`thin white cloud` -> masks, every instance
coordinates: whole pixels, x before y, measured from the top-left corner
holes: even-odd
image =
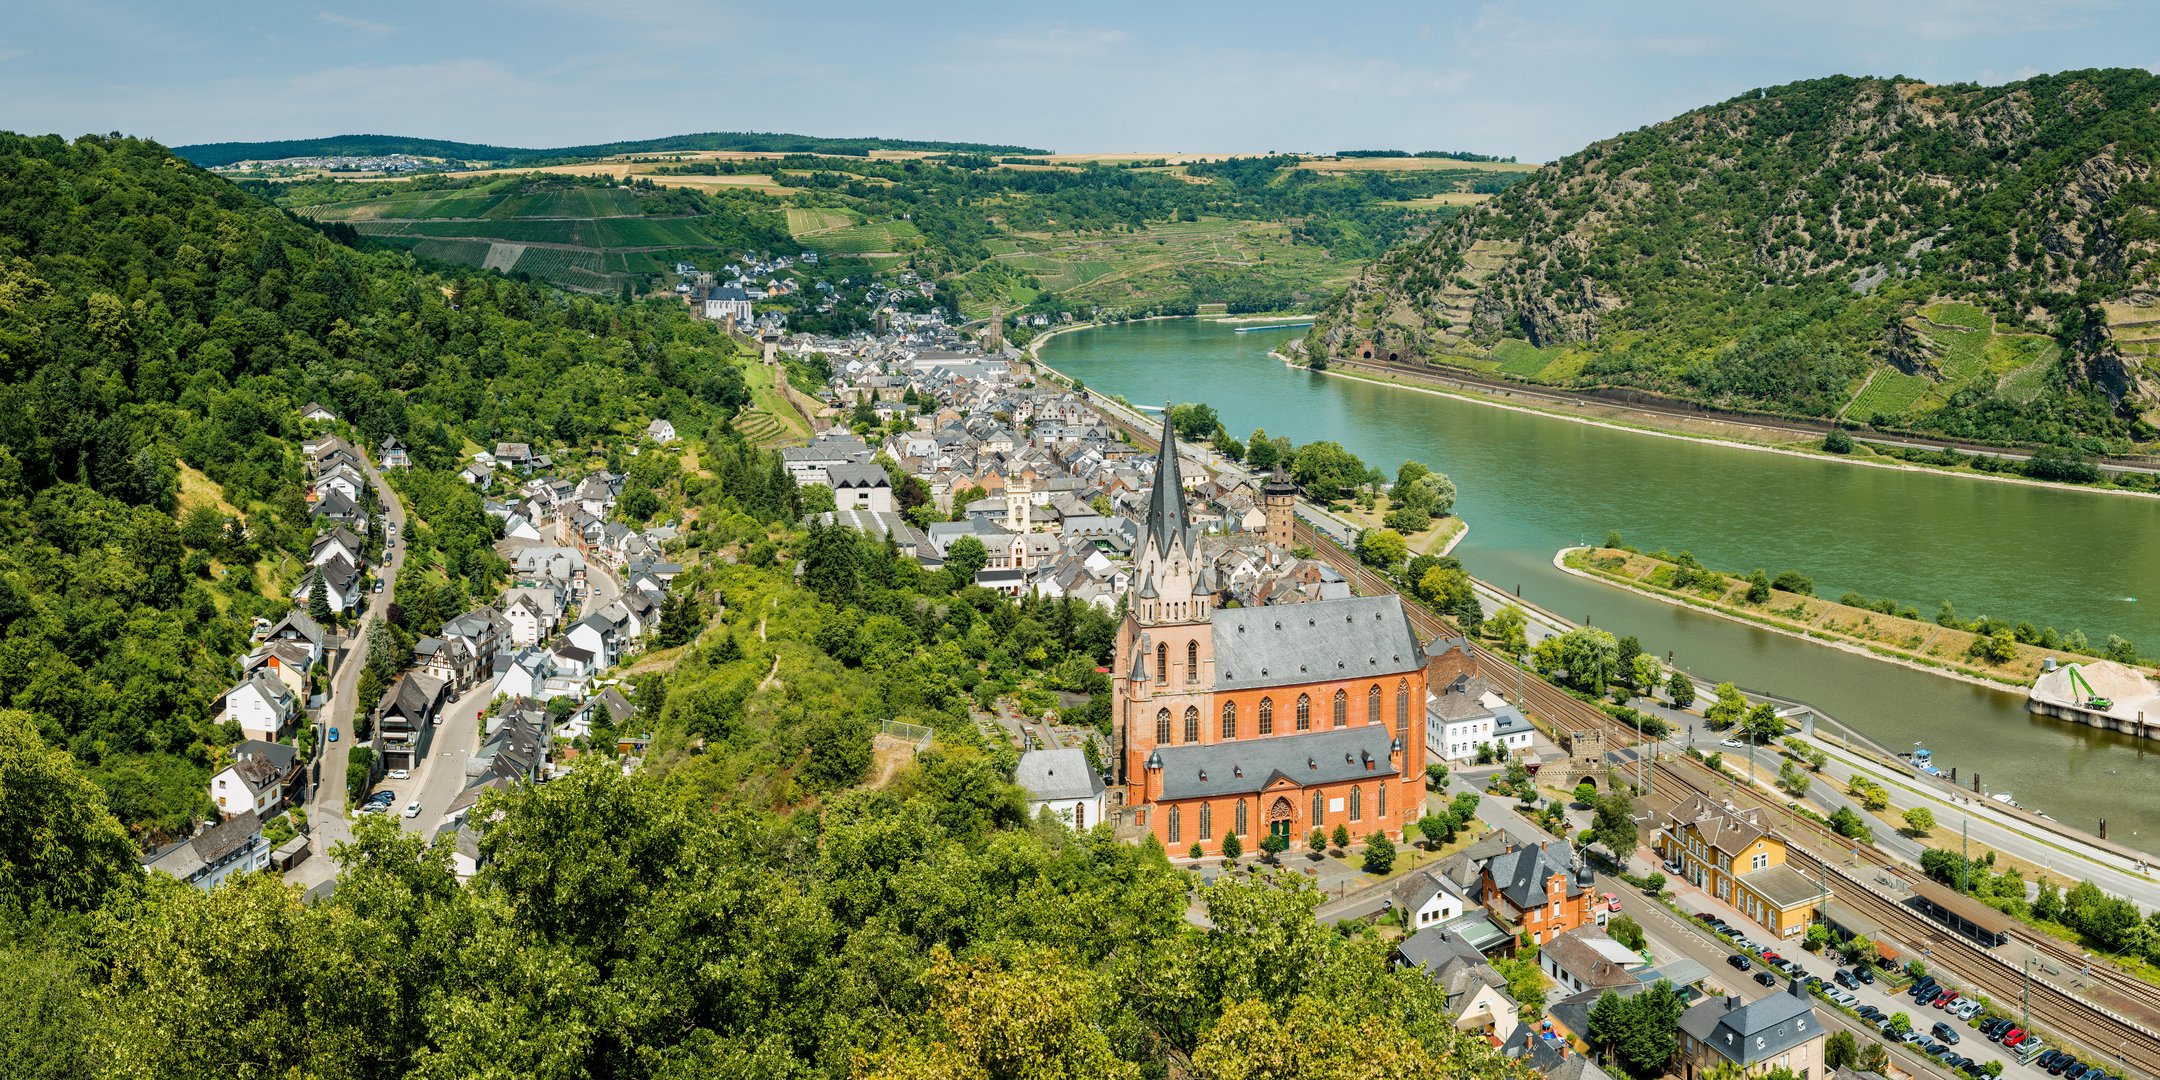
[[[317,10],[318,21],[335,26],[371,35],[387,36],[398,33],[398,28],[393,26],[327,10]]]

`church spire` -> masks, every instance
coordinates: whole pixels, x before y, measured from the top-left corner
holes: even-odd
[[[1191,548],[1191,527],[1186,511],[1169,404],[1165,402],[1164,421],[1155,477],[1145,521],[1147,541],[1165,556],[1175,546]]]

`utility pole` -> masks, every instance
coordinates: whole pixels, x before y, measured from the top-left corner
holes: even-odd
[[[1961,820],[1961,831],[1963,854],[1961,862],[1959,892],[1965,895],[1969,890],[1970,856],[1969,833],[1969,814]]]
[[[2023,966],[2023,976],[2021,1026],[2029,1028],[2030,1000],[2030,974],[2032,965],[2036,958],[2029,955],[2026,959]]]

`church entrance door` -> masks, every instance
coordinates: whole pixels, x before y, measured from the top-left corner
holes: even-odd
[[[1293,812],[1289,800],[1285,797],[1278,797],[1270,808],[1269,815],[1269,831],[1271,835],[1279,837],[1286,841],[1291,839],[1292,816]]]

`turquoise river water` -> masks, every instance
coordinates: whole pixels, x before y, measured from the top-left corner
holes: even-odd
[[[1832,598],[1848,590],[1900,599],[1931,617],[1945,598],[1960,612],[2084,631],[2095,642],[2120,633],[2151,653],[2160,651],[2160,501],[1853,465],[1610,429],[1287,367],[1266,353],[1301,331],[1237,332],[1222,324],[1182,318],[1061,333],[1040,348],[1043,361],[1097,389],[1140,403],[1205,401],[1241,439],[1257,426],[1299,442],[1333,439],[1391,475],[1403,459],[1418,459],[1453,478],[1470,534],[1455,552],[1474,574],[1565,616],[1636,636],[1692,673],[1811,703],[1893,751],[1924,741],[1942,765],[2086,830],[2107,817],[2111,836],[2149,849],[2160,844],[2160,744],[2027,714],[2022,695],[1950,680],[1667,605],[1565,575],[1550,565],[1556,549],[1600,540],[1613,528],[1644,549],[1690,550],[1706,565],[1731,570],[1799,570]]]

